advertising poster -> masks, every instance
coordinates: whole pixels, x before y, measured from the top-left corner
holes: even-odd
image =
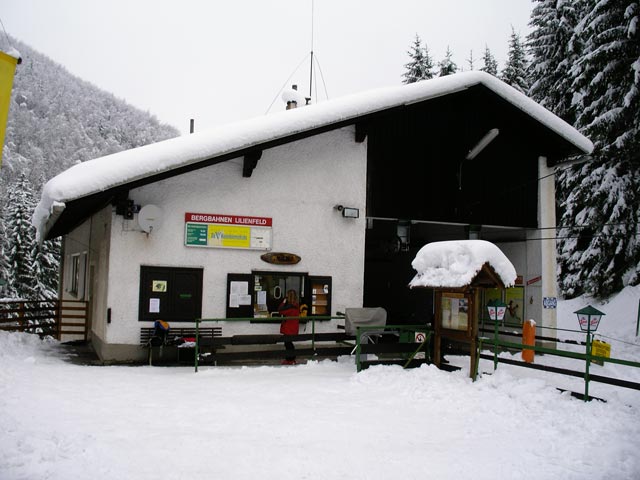
[[[185,245],[190,247],[225,248],[263,250],[270,250],[272,241],[272,219],[268,217],[258,217],[215,214],[185,213]]]
[[[505,301],[507,305],[504,320],[505,325],[522,325],[522,319],[524,316],[524,287],[513,287],[506,290]]]
[[[443,294],[441,301],[442,317],[442,326],[444,329],[457,330],[467,330],[468,326],[468,300],[463,295],[449,294]]]

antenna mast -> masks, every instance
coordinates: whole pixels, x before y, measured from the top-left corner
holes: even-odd
[[[314,57],[313,59],[314,51],[313,53],[314,43],[314,0],[311,0],[311,40],[310,63],[310,70],[309,93],[309,97],[312,98],[312,94],[313,72],[313,63]]]

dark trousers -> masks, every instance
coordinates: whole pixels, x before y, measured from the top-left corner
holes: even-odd
[[[285,341],[284,343],[286,351],[287,351],[287,356],[284,358],[288,361],[292,361],[295,360],[295,348],[293,342],[289,341]]]

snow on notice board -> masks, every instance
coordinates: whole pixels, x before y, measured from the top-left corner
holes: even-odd
[[[500,278],[506,287],[514,286],[517,274],[515,268],[508,258],[495,244],[482,240],[460,240],[429,243],[420,249],[413,261],[412,265],[417,273],[410,283],[409,287],[447,287],[456,288],[469,285],[485,263],[489,264]]]

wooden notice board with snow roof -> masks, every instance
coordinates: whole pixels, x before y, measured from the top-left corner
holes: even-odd
[[[478,321],[482,307],[482,292],[486,289],[503,289],[514,284],[516,277],[516,271],[512,264],[496,245],[482,240],[463,240],[461,241],[435,242],[426,245],[418,252],[412,264],[417,273],[410,283],[410,288],[433,288],[435,293],[435,309],[433,361],[439,368],[443,362],[443,346],[448,342],[462,343],[468,345],[470,358],[470,376],[475,379],[477,359]]]

